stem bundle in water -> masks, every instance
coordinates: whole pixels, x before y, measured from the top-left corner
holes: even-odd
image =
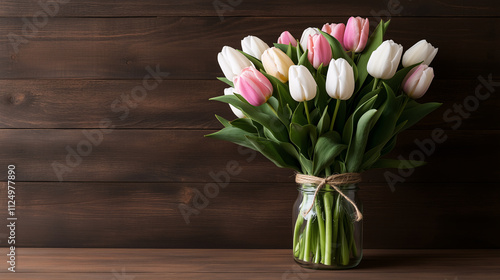
[[[353,267],[357,265],[361,259],[361,247],[360,232],[356,233],[355,231],[360,228],[360,222],[356,222],[353,216],[353,207],[340,195],[327,186],[324,191],[319,192],[313,202],[312,193],[304,192],[300,210],[297,217],[294,229],[294,236],[293,247],[295,260],[304,266],[317,269],[334,267],[340,269]],[[312,210],[304,216],[304,211],[310,208],[311,203],[314,203]]]

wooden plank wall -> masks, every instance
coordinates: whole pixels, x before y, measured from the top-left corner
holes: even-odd
[[[393,155],[407,157],[418,148],[415,141],[430,138],[435,127],[444,129],[448,140],[437,145],[426,159],[429,163],[391,189],[381,170],[366,172],[361,194],[365,204],[365,248],[499,248],[500,186],[498,142],[500,135],[498,83],[480,89],[478,93],[491,96],[479,101],[474,96],[481,80],[500,81],[499,56],[500,5],[494,0],[457,1],[450,0],[378,1],[211,1],[123,0],[119,1],[67,0],[51,1],[45,11],[35,0],[2,0],[0,4],[0,173],[0,220],[5,222],[7,164],[15,164],[17,172],[18,245],[28,247],[263,248],[289,248],[291,243],[291,210],[296,194],[292,173],[275,167],[264,159],[228,143],[202,137],[219,128],[213,113],[232,118],[231,112],[225,105],[207,101],[210,97],[222,94],[224,85],[214,79],[222,75],[215,57],[224,44],[239,48],[240,39],[249,34],[258,36],[271,44],[284,29],[299,37],[304,28],[330,22],[345,22],[351,14],[369,17],[371,21],[393,18],[387,35],[407,48],[424,37],[440,49],[434,63],[436,79],[423,101],[443,101],[443,107],[402,136]],[[188,225],[179,210],[179,205],[204,204],[195,198],[211,183],[229,169],[231,173],[227,185],[205,201],[206,206],[191,216]],[[139,99],[131,99],[131,93],[139,94],[148,68],[162,72]],[[6,228],[0,223],[0,246],[6,246]],[[458,106],[464,107],[465,113],[453,112]],[[78,151],[86,156],[76,157],[71,151]],[[93,138],[94,144],[88,145],[87,137]],[[111,125],[113,130],[98,130]],[[63,171],[57,176],[54,166]],[[17,49],[10,41],[17,40]]]

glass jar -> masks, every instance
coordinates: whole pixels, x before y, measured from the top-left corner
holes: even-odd
[[[293,227],[294,231],[293,240],[293,252],[295,261],[303,267],[314,269],[348,269],[357,266],[362,258],[362,221],[356,222],[357,214],[353,205],[329,185],[327,185],[318,191],[315,198],[316,185],[304,184],[298,187],[299,194],[293,208]],[[343,194],[350,198],[362,213],[362,204],[357,194],[358,187],[354,184],[339,187]]]

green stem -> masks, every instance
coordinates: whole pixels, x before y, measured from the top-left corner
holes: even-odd
[[[354,230],[354,221],[350,220],[350,219],[348,216],[345,220],[346,224],[347,223],[346,227],[347,226],[350,232],[349,231],[350,245],[350,249],[352,252],[353,257],[357,259],[358,255],[355,237]]]
[[[334,125],[336,119],[336,115],[337,116],[340,104],[340,100],[338,99],[336,99],[336,104],[334,112],[332,118],[330,126],[330,131],[333,131]]]
[[[351,51],[351,58],[354,63],[355,56],[355,52],[353,51]]]
[[[333,244],[331,245],[334,245],[333,254],[334,256],[337,249],[339,241],[338,239],[339,229],[339,224],[341,208],[341,201],[342,197],[339,193],[336,200],[335,201],[335,207],[333,213],[333,235],[332,240],[333,238]]]
[[[332,255],[332,206],[330,202],[330,196],[333,195],[329,192],[324,193],[325,216],[325,247],[324,264],[327,265],[331,265]]]
[[[304,220],[302,214],[302,212],[299,212],[295,225],[293,240],[293,245],[294,255],[295,257],[299,257],[300,249],[300,243],[299,245],[300,239],[300,231]]]
[[[312,218],[311,216],[307,222],[306,229],[306,234],[304,242],[305,246],[304,251],[304,261],[309,262],[310,262],[311,243],[311,234],[312,222]]]
[[[325,228],[324,221],[320,205],[321,197],[319,193],[318,196],[315,201],[315,209],[317,217],[319,234],[319,241],[318,243],[320,247],[321,253],[322,258],[324,259],[325,251]]]
[[[307,119],[309,124],[311,124],[310,116],[308,107],[306,99],[304,102],[304,106]]]
[[[314,263],[320,263],[320,258],[322,254],[320,254],[321,248],[322,248],[320,242],[320,238],[316,238],[316,246],[314,256]]]
[[[340,245],[340,263],[343,265],[348,265],[349,263],[349,246],[348,246],[346,237],[344,225],[342,221],[340,221],[339,225],[340,241],[339,239]]]
[[[373,92],[378,86],[379,80],[379,78],[374,78],[374,83],[372,89]]]

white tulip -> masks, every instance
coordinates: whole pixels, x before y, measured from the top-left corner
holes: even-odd
[[[245,116],[242,111],[233,106],[234,105],[229,104],[230,107],[233,113],[239,118],[244,118]],[[236,92],[234,88],[230,87],[225,89],[224,90],[224,95],[234,95],[235,91]]]
[[[260,60],[262,54],[265,50],[269,48],[269,47],[264,41],[259,38],[255,36],[249,36],[245,37],[241,42],[242,50],[246,53],[251,55],[256,58]]]
[[[392,78],[395,74],[397,70],[399,63],[401,59],[403,48],[400,44],[396,44],[393,40],[386,40],[374,51],[372,53],[369,59],[367,66],[367,72],[375,78],[382,79],[388,79]]]
[[[303,32],[300,41],[300,46],[301,44],[303,51],[307,50],[308,43],[309,37],[317,34],[320,34],[319,30],[317,28],[309,27],[310,28],[306,28]]]
[[[224,46],[222,50],[218,55],[218,62],[225,76],[228,80],[233,81],[234,77],[240,74],[241,70],[245,68],[253,65],[251,61],[238,51],[233,48],[228,46]]]
[[[299,102],[308,101],[312,99],[316,96],[317,86],[316,82],[313,77],[311,73],[305,66],[301,65],[294,65],[289,68],[289,74],[288,72],[289,80],[289,86],[291,97],[295,100]]]
[[[423,61],[423,64],[430,65],[430,64],[438,52],[438,48],[435,48],[429,43],[425,40],[421,40],[414,45],[405,52],[402,59],[402,63],[404,67],[407,67]]]
[[[329,96],[335,99],[346,100],[350,98],[354,92],[355,86],[354,72],[352,67],[344,58],[340,58],[336,60],[332,59],[329,64],[326,80],[326,90]]]

